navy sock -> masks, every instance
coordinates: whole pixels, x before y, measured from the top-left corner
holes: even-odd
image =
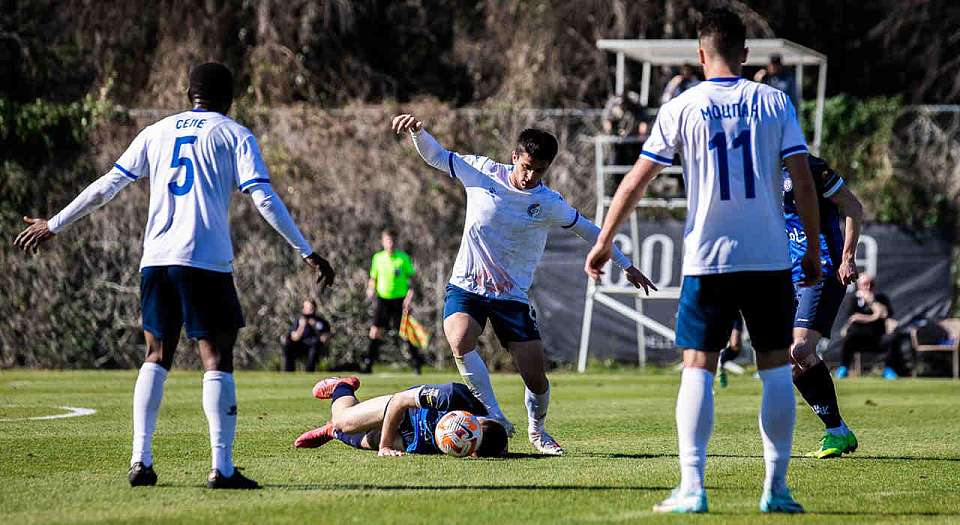
[[[363,448],[361,442],[366,433],[362,432],[352,433],[345,433],[335,429],[334,433],[334,437],[338,440],[354,448],[361,449]]]
[[[835,428],[841,425],[842,420],[838,406],[837,396],[830,373],[825,363],[821,361],[815,366],[794,377],[794,383],[801,395],[827,428]]]
[[[333,403],[340,398],[346,396],[354,396],[355,392],[354,388],[348,384],[344,383],[339,383],[335,388],[332,394],[331,399]]]

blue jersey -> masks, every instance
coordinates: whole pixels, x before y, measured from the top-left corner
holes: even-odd
[[[469,412],[476,416],[487,416],[487,411],[483,404],[472,394],[467,386],[459,383],[449,383],[445,384],[430,384],[414,387],[417,391],[417,408],[408,409],[400,426],[400,433],[408,453],[427,454],[439,454],[434,435],[438,421],[446,414],[451,411],[461,410]]]
[[[841,259],[844,242],[844,238],[840,220],[841,215],[839,209],[829,198],[843,186],[844,180],[821,159],[812,155],[808,157],[818,199],[820,219],[820,253],[824,279],[832,277],[837,264]],[[801,265],[801,260],[806,250],[807,240],[794,198],[792,182],[788,171],[783,167],[784,201],[783,207],[792,265],[792,277],[794,282],[800,282],[805,278]]]

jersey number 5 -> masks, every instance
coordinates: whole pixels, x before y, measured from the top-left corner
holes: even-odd
[[[176,179],[168,183],[168,188],[173,194],[178,196],[186,194],[192,187],[195,179],[193,161],[189,158],[184,156],[180,156],[180,149],[183,144],[192,144],[196,142],[197,136],[189,136],[177,137],[175,142],[170,166],[179,172],[179,167],[184,167],[186,171],[182,186],[178,184]]]
[[[750,129],[744,129],[733,139],[731,149],[741,148],[742,154],[742,163],[744,179],[745,195],[748,200],[756,197],[750,137]],[[716,149],[719,178],[721,200],[730,200],[730,189],[727,140],[725,132],[721,131],[713,135],[709,142],[709,149]]]

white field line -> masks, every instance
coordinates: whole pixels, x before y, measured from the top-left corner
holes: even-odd
[[[59,419],[91,415],[96,413],[95,409],[77,407],[63,406],[54,407],[69,411],[63,414],[58,414],[45,416],[41,416],[18,418],[6,418],[0,419],[0,422],[8,422],[34,420],[46,420]],[[14,406],[7,405],[3,407],[12,407]]]

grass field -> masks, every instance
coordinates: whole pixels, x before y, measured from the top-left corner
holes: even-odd
[[[608,523],[691,521],[729,523],[785,522],[852,523],[960,523],[960,383],[937,380],[846,380],[839,385],[842,409],[861,440],[860,451],[840,460],[821,461],[797,457],[791,464],[790,485],[809,513],[803,517],[759,515],[757,505],[763,471],[757,423],[758,381],[736,376],[730,388],[718,392],[716,422],[707,471],[711,516],[657,516],[648,511],[678,480],[673,412],[678,378],[670,372],[628,372],[554,375],[550,427],[569,453],[563,458],[537,457],[522,435],[511,440],[514,458],[491,460],[426,457],[380,458],[335,442],[315,450],[294,450],[290,442],[302,431],[324,422],[330,405],[309,397],[315,375],[244,372],[237,373],[240,415],[236,462],[267,488],[254,492],[210,491],[202,487],[209,467],[206,423],[200,406],[200,373],[179,371],[169,377],[154,446],[159,487],[130,489],[125,478],[130,446],[130,403],[136,371],[45,372],[16,370],[0,372],[0,425],[0,510],[4,524],[72,522],[371,523]],[[445,382],[454,378],[450,373],[415,377],[395,374],[364,377],[361,398],[404,388],[418,382]],[[507,375],[495,377],[495,385],[509,417],[519,423],[525,420],[520,379]],[[799,407],[794,456],[810,450],[819,438],[821,425],[804,405]],[[65,419],[15,421],[11,419],[60,413],[59,405],[96,409],[96,414]]]

